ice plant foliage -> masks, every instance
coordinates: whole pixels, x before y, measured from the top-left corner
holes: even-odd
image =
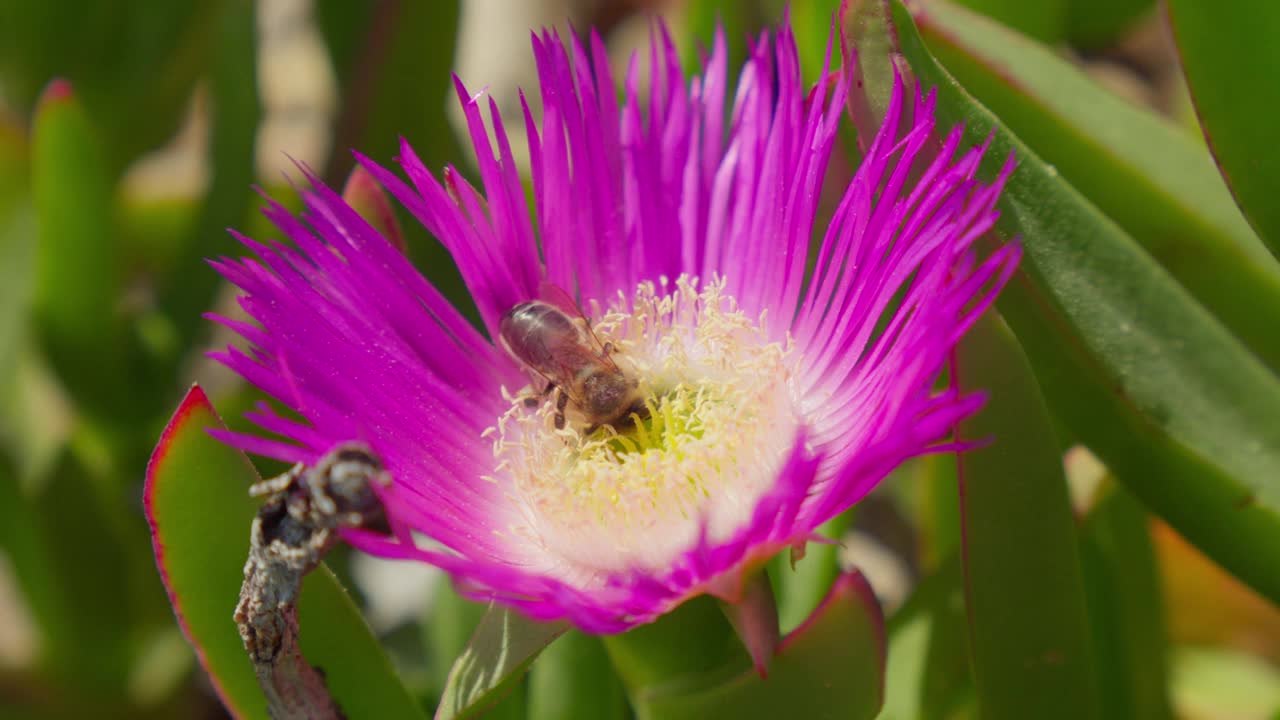
[[[652,620],[696,593],[734,594],[742,574],[780,550],[810,542],[818,525],[857,502],[904,459],[946,448],[950,427],[982,406],[982,397],[936,388],[947,355],[1008,278],[1020,257],[1015,243],[978,258],[973,243],[995,222],[994,204],[1012,163],[991,186],[974,179],[984,148],[961,149],[959,131],[935,136],[934,97],[896,84],[885,120],[852,181],[841,192],[829,225],[814,227],[848,87],[848,73],[828,70],[812,90],[803,88],[794,38],[786,25],[755,40],[730,102],[725,38],[717,35],[699,75],[686,79],[665,29],[657,29],[648,54],[649,88],[642,92],[638,60],[630,64],[619,103],[602,42],[542,34],[533,39],[544,109],[540,125],[525,105],[534,196],[531,213],[497,105],[489,98],[490,130],[481,115],[484,98],[457,84],[479,167],[479,190],[450,167],[437,178],[404,143],[398,160],[409,182],[362,156],[359,162],[451,252],[483,319],[484,332],[469,325],[391,244],[314,177],[300,218],[272,202],[265,212],[291,242],[260,242],[238,236],[257,259],[221,259],[214,266],[245,292],[240,302],[256,324],[220,318],[251,345],[214,356],[305,419],[301,423],[261,406],[250,418],[281,440],[226,432],[220,437],[239,448],[293,462],[312,463],[340,441],[365,441],[384,461],[394,481],[382,493],[394,534],[349,531],[346,539],[371,554],[430,562],[450,572],[465,593],[498,599],[538,619],[568,619],[590,632],[616,632]],[[547,380],[518,363],[499,341],[502,317],[521,303],[546,296],[548,286],[560,287],[582,307],[572,370],[607,368],[633,381],[640,400],[620,422],[590,423],[576,372],[550,377],[561,389],[542,396]],[[556,398],[562,392],[568,421],[556,428]]]

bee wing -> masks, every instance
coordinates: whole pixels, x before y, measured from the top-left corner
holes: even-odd
[[[585,318],[578,304],[570,293],[561,287],[544,280],[539,287],[539,299],[559,309],[571,317]]]
[[[616,364],[605,351],[604,345],[595,334],[590,321],[585,315],[578,304],[566,290],[552,283],[544,281],[540,286],[539,293],[542,300],[556,307],[571,317],[580,321],[580,326],[585,333],[586,338],[599,353],[599,358],[613,369],[617,369]]]

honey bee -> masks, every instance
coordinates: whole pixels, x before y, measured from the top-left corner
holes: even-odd
[[[583,417],[587,434],[604,425],[618,426],[626,423],[633,413],[643,418],[647,413],[638,380],[625,373],[610,356],[614,350],[612,343],[600,343],[583,318],[575,319],[551,303],[535,300],[518,304],[504,315],[500,323],[500,338],[508,352],[521,363],[548,380],[543,396],[556,392],[555,427],[560,430],[566,425],[565,410],[570,406]]]

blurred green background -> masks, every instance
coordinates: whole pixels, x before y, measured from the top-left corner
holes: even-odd
[[[289,205],[296,161],[315,167],[330,184],[341,188],[351,168],[351,147],[387,163],[403,135],[433,169],[452,161],[468,174],[470,159],[460,148],[449,72],[494,95],[518,137],[518,87],[536,88],[527,38],[530,27],[600,28],[618,64],[646,40],[651,12],[666,16],[691,63],[718,17],[724,19],[735,53],[743,53],[745,36],[782,16],[783,3],[772,0],[471,0],[460,4],[422,0],[131,0],[8,0],[0,5],[0,718],[226,716],[179,630],[158,576],[140,500],[144,468],[161,429],[190,384],[199,381],[228,425],[245,430],[240,414],[261,396],[202,355],[230,340],[200,314],[233,311],[233,298],[203,259],[239,251],[224,229],[235,226],[258,238],[275,236],[256,212],[255,184]],[[911,5],[929,49],[968,89],[1105,213],[1134,235],[1163,233],[1160,223],[1206,223],[1204,233],[1253,237],[1211,168],[1162,4],[1141,0],[969,0],[965,4],[1000,21],[991,26],[932,2]],[[1108,717],[1215,719],[1280,718],[1280,610],[1216,566],[1113,481],[1107,468],[1059,427],[1095,639]],[[891,677],[883,717],[970,717],[976,691],[953,598],[961,586],[952,561],[961,523],[953,460],[938,457],[905,467],[858,511],[839,562],[864,568],[889,616]],[[479,612],[456,598],[435,573],[341,554],[329,563],[357,597],[411,694],[429,709]],[[1276,308],[1250,314],[1222,280],[1197,286],[1196,259],[1163,256],[1157,243],[1148,250],[1262,360],[1275,369]],[[1111,128],[1137,125],[1215,182],[1213,203],[1184,203],[1158,166],[1111,153]],[[446,256],[418,225],[402,218],[410,255],[453,301],[471,306]],[[796,3],[791,8],[810,81],[817,73],[834,2]],[[560,686],[536,666],[510,716],[556,717],[546,700]],[[1030,72],[1028,80],[983,71],[990,57]],[[1269,284],[1272,258],[1260,251],[1246,264]],[[784,631],[807,614],[783,605]],[[921,637],[924,615],[943,624]],[[1070,115],[1053,105],[1081,98]],[[1220,222],[1205,208],[1222,206],[1228,217]],[[1268,218],[1248,217],[1264,237]],[[1070,153],[1109,160],[1072,163]],[[566,652],[599,653],[598,643]]]

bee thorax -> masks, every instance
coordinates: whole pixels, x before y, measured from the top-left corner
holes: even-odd
[[[591,417],[614,420],[633,405],[637,383],[620,372],[594,371],[583,380],[584,411]]]

